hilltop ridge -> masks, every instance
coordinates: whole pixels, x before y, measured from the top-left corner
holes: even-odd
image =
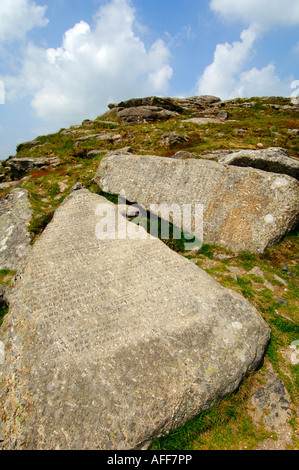
[[[3,161],[0,170],[1,259],[0,274],[0,322],[8,317],[10,289],[15,289],[19,281],[20,259],[14,266],[11,254],[16,248],[21,256],[28,256],[27,247],[34,246],[48,225],[52,223],[49,233],[58,225],[59,217],[52,219],[64,201],[74,200],[74,191],[86,190],[116,203],[119,189],[112,190],[111,175],[107,174],[105,185],[100,183],[102,173],[101,166],[107,157],[116,162],[126,156],[128,163],[125,174],[130,184],[134,184],[134,164],[130,166],[130,158],[152,161],[153,180],[148,179],[150,187],[155,184],[160,173],[154,173],[155,159],[161,157],[173,163],[179,162],[176,168],[182,167],[181,163],[190,160],[208,162],[206,168],[226,168],[227,175],[248,169],[263,177],[260,189],[247,178],[245,186],[236,184],[240,191],[250,195],[260,193],[258,204],[274,196],[265,190],[268,183],[276,195],[281,185],[298,188],[299,148],[299,105],[290,98],[276,97],[257,97],[224,101],[214,96],[200,96],[188,98],[163,98],[152,96],[108,104],[108,111],[93,120],[86,119],[81,124],[17,145],[16,154]],[[186,252],[180,240],[173,239],[163,240],[170,248],[191,265],[199,267],[224,288],[235,291],[252,304],[271,330],[271,337],[262,367],[245,378],[237,389],[210,410],[206,410],[175,432],[152,443],[152,449],[193,449],[298,448],[298,363],[299,315],[298,292],[298,254],[299,250],[297,198],[292,196],[292,204],[287,204],[286,213],[292,221],[259,252],[252,250],[234,250],[224,244],[205,241],[201,248]],[[20,221],[20,234],[25,233],[10,244],[10,236],[17,225]],[[229,204],[239,190],[234,190],[223,204]],[[6,249],[10,245],[10,264],[5,264]],[[210,212],[214,213],[221,204],[217,199]],[[231,181],[229,176],[227,186],[221,189],[228,192]],[[4,355],[0,343],[0,359]],[[143,189],[138,188],[136,199]],[[163,194],[159,186],[156,194]]]

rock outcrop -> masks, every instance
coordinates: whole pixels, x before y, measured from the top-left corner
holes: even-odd
[[[285,174],[291,176],[299,181],[299,159],[291,158],[287,151],[281,148],[271,147],[271,148],[259,150],[244,150],[225,156],[219,160],[220,163],[230,165],[242,167],[250,167],[259,169],[265,171],[281,174]]]
[[[11,178],[14,180],[18,180],[22,178],[29,172],[34,169],[37,169],[50,166],[58,166],[60,163],[59,159],[55,157],[42,157],[38,158],[24,157],[22,158],[12,157],[5,162],[5,167],[9,169],[11,174]]]
[[[111,104],[107,106],[111,109],[116,108],[129,108],[149,106],[153,107],[153,106],[166,109],[170,111],[178,112],[179,113],[183,111],[182,107],[178,104],[176,104],[175,100],[170,98],[165,98],[161,97],[151,96],[152,97],[139,98],[135,98],[125,101],[123,101],[117,104]]]
[[[137,107],[133,107],[121,109],[116,113],[123,123],[126,124],[141,122],[152,122],[160,120],[167,120],[171,118],[176,117],[178,113],[160,107],[154,106],[139,106]]]
[[[99,229],[107,213],[114,220],[116,207],[105,199],[86,190],[72,193],[56,212],[52,221],[34,245],[21,273],[10,294],[10,310],[1,329],[0,402],[0,431],[3,449],[97,449],[122,450],[146,448],[153,438],[182,424],[195,415],[212,406],[228,393],[236,389],[244,376],[256,368],[262,359],[269,339],[269,328],[254,307],[239,294],[222,287],[207,274],[192,263],[172,251],[158,239],[150,237],[140,229],[141,238],[105,239]],[[120,216],[116,220],[122,224],[117,235],[127,231],[133,235],[137,227]]]
[[[127,200],[144,206],[146,210],[155,210],[152,205],[169,204],[190,205],[203,204],[203,243],[210,243],[226,247],[236,252],[245,251],[261,253],[269,246],[280,239],[297,224],[299,211],[299,184],[295,179],[286,175],[279,175],[254,169],[223,165],[209,160],[195,160],[191,159],[181,160],[148,155],[122,154],[124,155],[112,155],[102,160],[94,179],[103,191],[114,194],[124,194]]]
[[[110,110],[103,116],[108,116],[111,114],[115,114],[120,117],[123,123],[146,122],[161,120],[166,120],[175,117],[184,112],[184,110],[192,110],[195,112],[203,112],[207,109],[217,106],[221,103],[220,98],[208,95],[204,95],[202,96],[196,96],[189,98],[165,98],[153,96],[149,97],[132,99],[118,103],[112,103],[108,105]],[[218,117],[223,117],[223,115],[219,115]],[[219,113],[216,109],[217,116]],[[226,117],[228,115],[224,112]]]
[[[30,245],[30,236],[28,232],[28,227],[32,214],[27,190],[15,188],[6,196],[0,200],[0,269],[18,270],[21,267],[23,260],[29,251]]]

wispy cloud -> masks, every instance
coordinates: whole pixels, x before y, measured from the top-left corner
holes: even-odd
[[[166,92],[169,81],[172,75],[172,69],[169,64],[170,51],[161,38],[147,49],[141,39],[134,33],[135,11],[128,0],[113,0],[100,8],[95,17],[95,26],[91,27],[88,23],[81,21],[65,33],[61,47],[44,49],[32,44],[28,45],[20,72],[17,77],[5,77],[8,99],[26,95],[32,95],[31,104],[38,117],[63,125],[88,117],[96,116],[105,108],[108,102],[146,94],[160,94]]]
[[[47,6],[42,6],[36,5],[32,0],[1,0],[0,5],[0,44],[14,42],[14,41],[23,39],[29,31],[36,27],[43,27],[47,25],[48,20],[45,16]]]
[[[211,9],[225,19],[231,21],[241,21],[245,24],[257,23],[266,27],[277,25],[295,25],[299,24],[299,4],[298,0],[271,0],[271,2],[268,0],[211,0],[210,5]]]

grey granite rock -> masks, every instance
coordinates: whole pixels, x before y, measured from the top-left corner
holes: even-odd
[[[178,112],[171,111],[160,107],[154,106],[140,106],[136,107],[133,107],[121,109],[117,112],[117,116],[120,117],[121,121],[125,124],[140,122],[151,122],[161,120],[167,120],[174,117],[178,116]]]
[[[176,132],[167,132],[161,136],[160,143],[165,146],[170,148],[180,144],[184,144],[184,143],[188,142],[188,138]]]
[[[97,225],[102,223],[105,210],[115,215],[115,206],[102,197],[84,190],[71,193],[56,212],[52,221],[35,244],[10,295],[10,310],[0,331],[2,365],[0,369],[0,431],[3,441],[0,445],[2,449],[95,449],[124,450],[146,448],[154,438],[181,425],[194,416],[216,404],[222,397],[236,389],[245,374],[255,369],[262,359],[269,340],[269,328],[254,307],[240,295],[221,286],[202,270],[171,250],[160,240],[150,237],[143,231],[144,238],[100,239]],[[136,226],[120,216],[118,220],[127,231],[135,230]]]
[[[271,431],[281,431],[282,427],[286,425],[292,416],[291,409],[290,410],[291,403],[289,395],[284,384],[275,373],[271,364],[267,364],[266,374],[264,378],[265,384],[259,387],[257,391],[251,396],[251,402],[256,410],[254,419],[263,421],[265,428]]]
[[[299,213],[299,184],[294,178],[284,175],[279,175],[254,169],[223,165],[213,161],[188,159],[183,160],[147,155],[111,155],[101,161],[94,179],[105,192],[115,194],[123,193],[127,200],[144,206],[146,210],[155,211],[154,205],[169,204],[179,204],[182,211],[185,204],[201,204],[203,208],[203,242],[224,246],[236,252],[245,251],[261,253],[270,245],[281,239],[283,235],[294,227],[298,221]]]

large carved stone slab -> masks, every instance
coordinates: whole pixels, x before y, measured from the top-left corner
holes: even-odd
[[[10,296],[10,310],[0,331],[2,354],[0,397],[0,432],[3,449],[144,449],[154,437],[178,426],[219,401],[225,394],[234,391],[246,373],[256,368],[262,358],[269,339],[269,328],[254,307],[239,294],[222,287],[206,273],[168,248],[163,242],[155,238],[102,240],[97,238],[95,229],[101,221],[99,207],[104,204],[114,212],[116,207],[96,194],[83,190],[72,193],[57,211],[52,221],[33,247],[21,275]],[[122,218],[126,228],[136,226]]]
[[[30,247],[30,236],[28,232],[28,225],[32,216],[32,212],[27,191],[20,188],[15,188],[10,193],[0,200],[0,269],[18,270],[21,266],[23,260],[29,251]]]
[[[155,210],[153,204],[180,204],[203,204],[203,242],[224,246],[236,252],[245,251],[261,253],[270,245],[277,241],[298,222],[299,206],[299,183],[293,178],[286,175],[279,175],[250,168],[243,168],[223,165],[217,162],[191,159],[181,160],[148,155],[144,156],[128,154],[112,155],[102,160],[95,176],[95,180],[103,191],[114,194],[123,193],[128,201],[142,205],[148,210]]]

